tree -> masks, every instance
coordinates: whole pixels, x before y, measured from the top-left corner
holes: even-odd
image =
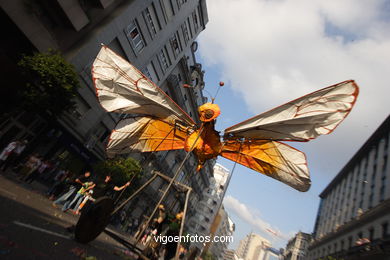
[[[116,186],[121,186],[132,179],[132,184],[127,189],[120,193],[116,193],[115,197],[116,196],[120,196],[121,200],[131,195],[134,191],[134,185],[135,177],[139,177],[141,172],[142,172],[142,168],[139,162],[131,157],[125,158],[118,157],[114,159],[110,159],[97,163],[94,167],[96,174],[103,178],[107,175],[111,175],[112,181]],[[116,197],[118,199],[120,198]]]
[[[100,162],[96,164],[94,168],[97,174],[103,177],[106,175],[111,175],[113,182],[121,184],[125,183],[133,178],[133,176],[138,177],[142,170],[139,162],[131,157],[125,158],[117,157],[119,158],[105,160]]]
[[[204,255],[204,259],[207,260],[215,260],[216,258],[215,257],[211,252],[207,251]]]
[[[78,86],[80,86],[77,73],[75,71],[74,67],[69,63],[57,52],[53,51],[50,51],[46,53],[36,53],[32,55],[26,55],[19,61],[18,65],[27,80],[27,82],[21,94],[23,106],[27,109],[31,109],[38,112],[49,111],[57,116],[76,107],[73,99],[76,95]]]

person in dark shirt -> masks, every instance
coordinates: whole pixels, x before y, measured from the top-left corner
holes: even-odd
[[[169,225],[169,228],[166,234],[166,236],[173,236],[171,237],[179,236],[181,224],[182,219],[184,214],[183,212],[179,212]],[[168,242],[166,245],[166,255],[164,256],[164,260],[169,260],[175,257],[176,251],[178,244],[178,242],[172,241],[173,242]]]
[[[111,182],[111,176],[107,174],[103,182],[97,182],[93,189],[93,195],[92,195],[94,199],[97,199],[104,196],[108,193],[112,191],[120,191],[129,186],[130,184],[130,182],[128,182],[122,186],[120,187],[117,186]]]
[[[93,186],[92,195],[91,195],[93,199],[92,200],[88,200],[84,206],[81,210],[87,212],[93,205],[92,201],[94,201],[104,196],[108,193],[112,191],[120,191],[129,186],[131,182],[128,182],[122,186],[120,187],[116,186],[115,184],[111,183],[111,175],[106,175],[104,180],[102,181],[98,181],[94,182]],[[69,232],[73,232],[76,226],[72,225],[68,227],[65,229]]]

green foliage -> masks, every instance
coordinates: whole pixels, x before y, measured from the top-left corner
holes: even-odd
[[[345,260],[342,258],[336,258],[331,256],[327,256],[324,258],[320,258],[320,260]]]
[[[103,177],[106,175],[111,175],[114,182],[123,184],[132,179],[133,175],[138,176],[142,171],[140,163],[136,160],[130,157],[124,158],[118,157],[120,158],[111,159],[103,161],[95,165],[94,169],[97,174]]]
[[[208,251],[208,252],[205,253],[204,258],[206,260],[215,260],[216,259],[214,255],[212,253]]]
[[[79,84],[78,76],[73,66],[69,63],[57,52],[50,51],[46,53],[36,53],[31,56],[23,56],[18,65],[26,77],[28,82],[26,85],[22,94],[23,102],[24,106],[28,109],[32,109],[35,111],[44,111],[48,110],[57,115],[75,108],[75,104],[72,100],[76,95]]]

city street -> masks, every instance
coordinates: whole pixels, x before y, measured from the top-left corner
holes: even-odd
[[[8,172],[6,173],[2,172],[0,179],[0,259],[54,259],[86,259],[90,260],[97,259],[135,259],[124,247],[105,234],[101,234],[96,240],[86,245],[76,242],[72,237],[72,233],[67,232],[66,228],[77,222],[77,217],[70,213],[64,213],[59,209],[53,208],[51,201],[43,195],[46,187],[39,183],[27,184],[18,180],[16,174]]]

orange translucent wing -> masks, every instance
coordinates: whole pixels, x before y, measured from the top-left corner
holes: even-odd
[[[107,153],[110,158],[117,154],[124,154],[132,152],[149,152],[169,150],[182,149],[184,148],[185,139],[187,135],[186,129],[182,125],[169,123],[163,120],[150,117],[134,117],[121,120],[111,134],[107,147]]]
[[[225,130],[225,139],[236,139],[238,138],[287,141],[308,141],[321,135],[331,133],[343,120],[348,115],[355,103],[358,95],[358,87],[352,79],[314,92],[292,101],[230,127]]]
[[[235,141],[225,141],[220,155],[224,157],[247,167],[261,173],[278,180],[300,191],[307,191],[310,187],[311,182],[306,160],[305,154],[285,144],[275,141],[256,140],[243,142]]]

